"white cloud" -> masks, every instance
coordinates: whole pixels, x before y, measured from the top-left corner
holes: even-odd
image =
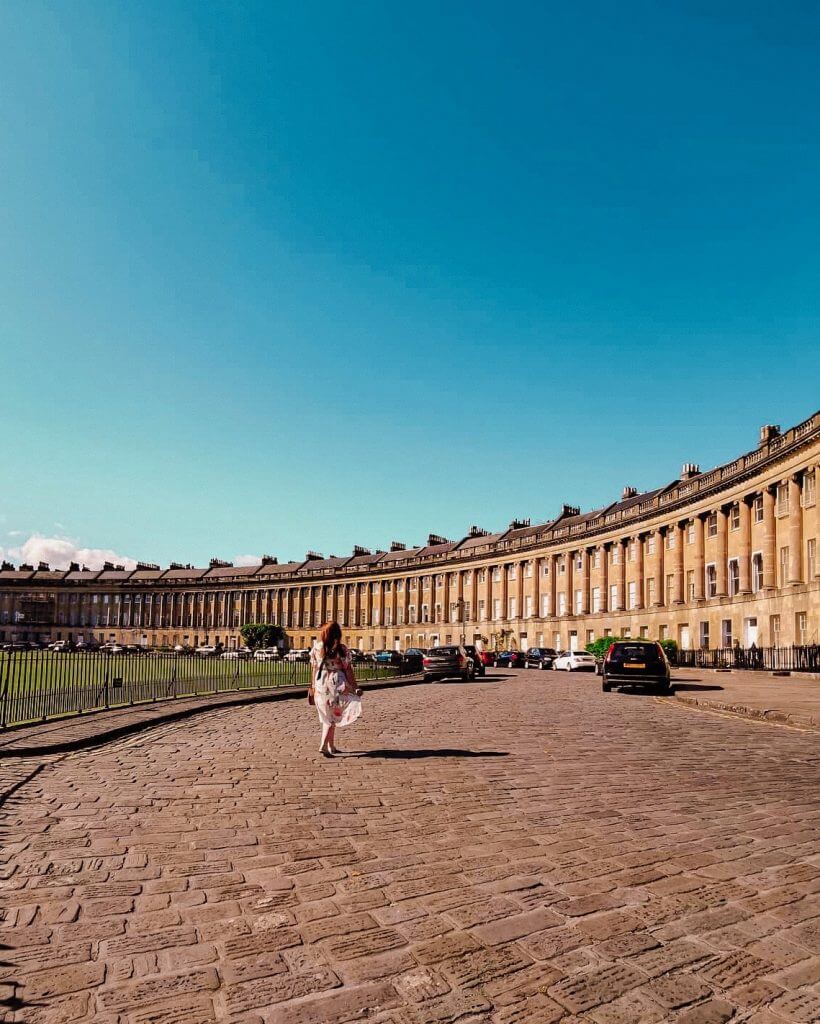
[[[75,540],[64,537],[48,537],[38,534],[32,534],[25,542],[6,551],[4,556],[18,563],[23,562],[36,565],[41,561],[48,563],[52,569],[67,569],[72,561],[93,569],[101,569],[104,562],[108,561],[130,568],[136,568],[136,560],[128,556],[124,556],[110,549],[100,549],[80,546]]]
[[[243,554],[245,555],[238,555],[234,557],[233,562],[235,566],[254,566],[261,565],[262,560],[260,555]]]

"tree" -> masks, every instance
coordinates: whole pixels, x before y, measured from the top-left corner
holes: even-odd
[[[586,644],[586,650],[598,660],[603,660],[611,644],[620,641],[625,638],[617,637],[599,637],[599,638]]]
[[[250,623],[240,627],[240,633],[246,646],[253,650],[265,647],[277,646],[284,637],[284,632],[281,626],[270,623]]]

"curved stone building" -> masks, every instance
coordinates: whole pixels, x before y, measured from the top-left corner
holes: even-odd
[[[763,426],[757,448],[707,473],[687,464],[678,479],[643,494],[627,487],[618,501],[587,513],[566,504],[556,519],[533,526],[529,520],[512,522],[506,530],[493,534],[474,527],[458,541],[430,535],[426,545],[408,548],[396,541],[387,552],[355,548],[351,556],[325,558],[311,551],[303,561],[282,564],[266,556],[261,566],[237,567],[214,560],[209,567],[139,565],[134,571],[110,565],[99,571],[75,566],[66,571],[4,563],[0,576],[0,640],[95,638],[157,646],[222,642],[228,647],[237,646],[242,623],[272,621],[285,627],[291,646],[307,647],[323,621],[333,617],[343,624],[349,644],[364,649],[423,647],[451,641],[482,639],[488,647],[582,647],[591,639],[607,635],[676,639],[682,648],[820,643],[820,572],[817,485],[820,456],[820,412],[788,431]]]

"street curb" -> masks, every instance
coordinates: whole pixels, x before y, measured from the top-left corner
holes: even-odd
[[[711,700],[703,700],[692,697],[685,697],[674,694],[674,699],[682,704],[704,710],[713,710],[733,714],[740,717],[779,724],[783,724],[820,732],[820,722],[816,722],[813,717],[794,715],[772,709],[755,708],[740,704],[734,704]]]
[[[40,725],[22,726],[16,736],[10,733],[0,734],[0,759],[64,753],[94,747],[145,729],[174,722],[213,710],[266,702],[306,699],[306,686],[284,686],[274,689],[266,688],[187,697],[155,703],[147,702],[114,709],[103,709],[86,713],[81,717],[75,716],[52,720]],[[420,674],[381,680],[363,681],[358,684],[364,691],[394,688],[423,682]],[[36,742],[36,730],[50,727],[50,737]],[[87,733],[71,736],[79,727],[91,726]],[[31,732],[23,735],[23,729]],[[55,731],[59,738],[53,738]]]

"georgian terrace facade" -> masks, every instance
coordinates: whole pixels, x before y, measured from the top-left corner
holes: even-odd
[[[427,545],[411,548],[395,542],[386,553],[356,548],[351,556],[326,558],[310,551],[304,561],[281,564],[267,556],[259,566],[237,567],[214,559],[207,570],[174,564],[167,569],[141,563],[133,571],[109,565],[102,570],[3,565],[0,575],[0,642],[18,639],[93,639],[157,646],[222,642],[228,648],[241,644],[239,628],[248,622],[275,622],[285,628],[291,646],[308,647],[322,622],[334,618],[343,625],[348,644],[366,650],[433,646],[437,643],[477,641],[496,649],[544,646],[567,650],[604,635],[675,639],[682,648],[808,644],[820,642],[820,573],[817,487],[820,458],[820,412],[782,434],[777,427],[762,427],[758,448],[705,474],[689,464],[675,481],[641,495],[626,487],[620,500],[590,513],[565,505],[557,519],[533,527],[529,521],[514,521],[507,530],[492,535],[475,527],[460,541],[430,535]]]

